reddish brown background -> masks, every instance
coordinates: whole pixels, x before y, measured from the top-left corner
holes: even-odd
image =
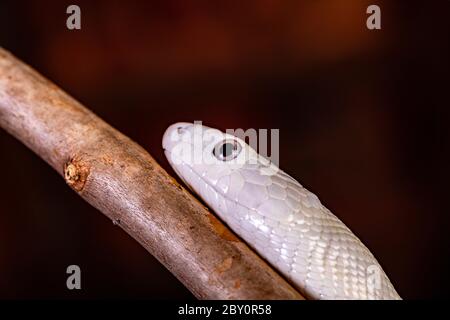
[[[205,124],[220,128],[279,128],[281,141],[281,167],[309,188],[362,239],[377,257],[401,295],[408,299],[449,297],[449,261],[448,159],[446,135],[449,100],[449,25],[450,1],[341,1],[337,0],[297,1],[254,0],[250,1],[164,1],[76,1],[82,11],[82,31],[69,31],[65,28],[66,8],[72,1],[0,1],[0,44],[37,69],[113,125],[149,150],[165,168],[169,169],[160,146],[161,136],[168,125],[177,121],[203,120]],[[122,298],[193,299],[192,295],[160,264],[120,229],[78,197],[51,168],[12,137],[0,130],[0,298]],[[65,267],[76,263],[82,267],[82,290],[76,292],[65,289]],[[365,26],[366,6],[377,3],[382,9],[382,31],[368,31]]]

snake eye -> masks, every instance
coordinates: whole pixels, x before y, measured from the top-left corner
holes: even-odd
[[[218,159],[223,161],[227,161],[231,160],[235,158],[239,155],[241,151],[241,147],[240,143],[234,140],[225,140],[221,142],[220,142],[214,147],[213,152],[214,156]]]

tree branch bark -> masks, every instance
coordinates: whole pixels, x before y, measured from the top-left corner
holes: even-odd
[[[0,126],[31,149],[63,176],[68,185],[84,199],[120,226],[163,264],[197,297],[203,299],[302,299],[301,295],[190,194],[163,170],[144,149],[106,123],[60,89],[0,47]]]

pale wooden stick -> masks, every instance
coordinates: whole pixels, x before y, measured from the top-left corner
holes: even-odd
[[[6,51],[0,48],[0,126],[21,141],[53,167],[80,196],[103,213],[126,231],[172,272],[196,297],[204,299],[303,299],[299,293],[237,237],[189,193],[164,171],[144,149],[106,123],[60,89]]]

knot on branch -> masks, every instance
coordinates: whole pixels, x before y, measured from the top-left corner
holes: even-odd
[[[64,169],[64,177],[67,184],[72,188],[78,192],[82,191],[85,185],[87,178],[89,174],[89,168],[86,163],[85,163],[80,159],[73,158],[66,163],[65,162]]]

